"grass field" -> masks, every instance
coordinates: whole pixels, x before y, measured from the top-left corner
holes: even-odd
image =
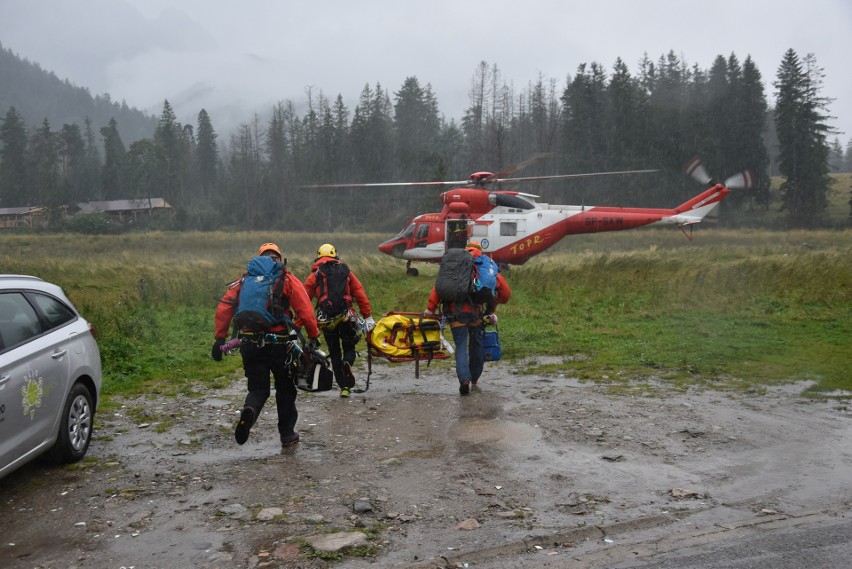
[[[767,385],[812,380],[808,395],[844,398],[852,397],[852,230],[779,232],[707,228],[698,228],[691,242],[677,230],[646,230],[572,237],[506,275],[513,291],[511,302],[500,307],[500,330],[507,358],[516,360],[532,354],[563,356],[551,364],[527,371],[563,374],[612,384],[614,389],[641,388],[647,378],[663,378],[676,390],[699,384],[721,389],[761,389]],[[389,310],[422,311],[438,268],[421,264],[419,278],[405,277],[403,262],[378,254],[376,246],[387,234],[190,233],[153,232],[100,237],[73,235],[1,235],[2,272],[33,274],[60,284],[87,318],[95,324],[104,359],[105,393],[193,391],[229,380],[240,367],[239,357],[216,363],[209,359],[215,305],[229,282],[239,276],[259,243],[271,240],[281,245],[291,271],[304,280],[318,245],[330,240],[365,285],[377,316]],[[451,372],[451,362],[437,362]]]
[[[837,228],[848,227],[850,222],[850,200],[852,200],[852,173],[835,173],[830,175],[833,181],[826,195],[827,203],[825,214],[825,221],[827,226]],[[783,227],[785,214],[781,209],[782,199],[779,189],[783,181],[783,177],[773,177],[771,181],[770,206],[769,211],[761,213],[761,222],[765,224],[772,222],[772,226]]]

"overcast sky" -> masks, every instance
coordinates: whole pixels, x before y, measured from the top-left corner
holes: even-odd
[[[768,102],[774,104],[774,82],[784,52],[791,47],[801,58],[812,52],[825,73],[823,96],[835,99],[828,108],[843,145],[852,135],[852,0],[595,0],[486,0],[324,0],[320,2],[271,0],[0,0],[0,44],[94,94],[109,93],[113,98],[159,116],[164,99],[168,99],[182,122],[195,125],[198,111],[206,107],[220,135],[257,112],[265,115],[274,102],[289,99],[301,104],[309,87],[333,100],[339,93],[352,111],[363,86],[379,83],[393,94],[408,76],[416,76],[422,85],[431,84],[445,117],[459,119],[467,104],[472,78],[480,61],[499,66],[503,79],[520,90],[540,77],[556,80],[559,91],[581,63],[599,62],[608,71],[620,56],[635,75],[644,53],[654,62],[671,50],[688,63],[708,70],[717,55],[753,58],[764,79]]]

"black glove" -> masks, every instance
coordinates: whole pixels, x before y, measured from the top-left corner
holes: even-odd
[[[211,356],[213,360],[218,361],[222,361],[223,353],[221,347],[225,344],[225,340],[219,339],[214,341],[211,351]]]

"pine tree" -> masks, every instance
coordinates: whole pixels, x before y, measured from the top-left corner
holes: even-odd
[[[589,67],[585,64],[580,65],[573,79],[564,91],[562,98],[563,110],[562,137],[564,157],[563,165],[568,171],[579,172],[594,172],[605,166],[607,154],[605,110],[607,106],[606,87],[606,74],[596,62]]]
[[[59,171],[61,188],[60,192],[63,203],[71,203],[83,200],[86,169],[86,147],[79,126],[75,124],[65,124],[57,137],[57,148],[59,164]]]
[[[349,124],[349,110],[345,105],[343,101],[342,95],[338,94],[333,107],[333,147],[332,152],[334,156],[334,169],[330,174],[331,176],[330,181],[338,181],[346,179],[351,175],[352,163]]]
[[[605,134],[610,150],[610,167],[625,169],[635,166],[641,159],[641,148],[644,129],[641,118],[645,104],[643,94],[622,59],[618,58],[615,62],[607,90]]]
[[[644,146],[647,129],[646,118],[647,99],[638,81],[632,77],[625,63],[619,57],[615,62],[607,91],[604,130],[609,152],[607,167],[619,170],[655,167],[646,163],[647,155]],[[619,187],[619,197],[626,203],[642,203],[641,196],[647,192],[647,186],[652,179],[645,177]]]
[[[181,206],[185,203],[182,184],[182,171],[185,161],[185,156],[181,144],[181,132],[182,128],[168,100],[165,100],[161,114],[154,136],[155,147],[158,151],[159,163],[156,167],[158,171],[149,177],[158,179],[162,185],[161,190],[164,198],[175,206]]]
[[[695,150],[702,158],[708,170],[715,173],[726,173],[730,172],[726,164],[736,142],[733,138],[733,134],[737,117],[733,111],[734,102],[733,83],[739,80],[734,69],[729,68],[727,60],[719,54],[708,72],[706,84],[699,86],[704,96],[704,108],[693,108],[694,115],[705,115],[701,131],[693,126],[692,138],[697,144]],[[694,76],[693,85],[697,85],[700,80]]]
[[[36,205],[32,200],[32,196],[27,195],[29,186],[28,175],[26,167],[27,135],[25,123],[14,107],[10,107],[0,125],[0,207],[7,207],[29,205]]]
[[[303,219],[296,213],[301,211],[302,204],[298,194],[294,192],[293,183],[292,158],[287,137],[288,111],[284,103],[280,102],[273,107],[272,115],[267,125],[265,143],[265,153],[269,182],[269,186],[275,200],[275,206],[286,226],[295,229],[302,229],[299,225]]]
[[[158,177],[161,151],[153,139],[140,139],[130,145],[124,160],[123,176],[124,184],[123,198],[128,199],[134,198],[143,199],[149,199],[162,196],[157,195],[162,180]]]
[[[834,172],[843,171],[844,153],[843,148],[838,137],[835,137],[830,144],[829,165],[829,171]]]
[[[464,137],[466,149],[464,154],[464,158],[467,164],[478,164],[479,169],[489,162],[485,150],[485,127],[487,120],[485,104],[489,97],[489,87],[491,83],[491,72],[487,62],[481,61],[476,70],[469,95],[470,103],[462,118],[462,130]]]
[[[31,170],[31,179],[35,188],[34,197],[37,203],[44,205],[48,208],[49,224],[53,225],[60,217],[59,207],[62,202],[62,197],[59,193],[59,179],[57,154],[55,136],[50,127],[48,120],[44,119],[41,126],[34,134],[31,140],[29,153]]]
[[[394,135],[395,177],[402,180],[424,180],[434,166],[436,157],[435,146],[438,133],[438,120],[427,96],[426,90],[422,87],[416,77],[407,77],[400,89],[395,95],[396,99],[394,107]]]
[[[83,201],[96,200],[100,194],[101,159],[100,151],[97,142],[95,132],[90,119],[86,117],[84,123],[84,130],[83,134],[86,145],[83,172],[81,179],[81,190],[79,199]]]
[[[784,208],[787,212],[790,225],[794,227],[815,227],[821,225],[827,204],[827,192],[831,181],[828,172],[829,147],[826,140],[829,129],[824,122],[828,117],[823,113],[828,102],[818,94],[822,86],[822,70],[817,67],[814,55],[809,53],[802,62],[794,50],[790,49],[784,55],[774,84],[776,91],[776,127],[779,144],[779,167],[785,179],[781,186]]]
[[[728,157],[729,173],[749,168],[755,176],[755,187],[747,193],[741,193],[747,200],[749,195],[753,196],[755,202],[765,207],[768,205],[770,184],[769,171],[769,158],[765,142],[765,136],[767,124],[767,104],[761,75],[752,58],[748,56],[743,63],[741,79],[737,85],[734,95],[737,130],[737,153]],[[737,201],[737,195],[733,201]]]
[[[126,151],[117,128],[117,123],[114,118],[109,121],[108,126],[100,128],[100,132],[103,139],[104,151],[104,165],[102,171],[101,184],[102,198],[107,200],[122,199],[123,188],[124,166]]]
[[[232,206],[229,212],[233,219],[240,220],[243,227],[264,227],[267,219],[274,217],[265,207],[262,197],[262,157],[263,149],[260,144],[259,119],[255,115],[253,123],[240,125],[238,132],[232,135],[231,142],[232,151],[229,166],[229,172],[230,182],[233,193],[229,202]]]
[[[201,189],[201,199],[208,200],[212,198],[218,179],[219,155],[216,141],[217,135],[213,127],[211,119],[206,110],[202,108],[197,117],[197,137],[196,162]]]

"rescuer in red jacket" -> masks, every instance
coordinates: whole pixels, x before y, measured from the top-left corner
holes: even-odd
[[[274,378],[279,433],[282,446],[286,447],[299,442],[299,434],[294,430],[298,417],[293,367],[286,363],[288,350],[292,349],[290,330],[286,324],[279,324],[260,331],[239,330],[240,350],[247,381],[248,393],[235,430],[235,441],[241,445],[247,441],[251,428],[256,422],[270,394],[270,372]],[[306,294],[302,282],[291,273],[284,271],[282,277],[281,299],[291,320],[298,320],[305,330],[309,339],[309,348],[316,349],[319,345],[319,331],[311,302]],[[211,353],[213,359],[219,361],[222,357],[222,347],[229,335],[229,328],[238,306],[243,277],[230,284],[217,307],[215,317],[215,340]],[[267,256],[280,263],[282,259],[280,248],[273,243],[264,243],[258,250],[258,256]]]
[[[483,323],[487,322],[493,324],[497,323],[496,308],[497,304],[504,304],[510,299],[511,289],[502,274],[497,273],[496,284],[492,297],[482,304],[471,301],[457,304],[449,303],[443,306],[443,314],[450,324],[455,346],[456,371],[459,382],[459,391],[461,395],[468,395],[472,386],[476,386],[484,368],[482,350],[484,330]],[[434,286],[429,297],[426,310],[422,315],[432,318],[443,302]],[[479,256],[486,257],[479,242],[470,240],[465,248],[474,258],[475,265]]]
[[[319,327],[323,334],[332,364],[335,379],[340,389],[340,397],[348,397],[355,384],[355,378],[352,369],[356,356],[355,346],[362,331],[353,307],[353,302],[358,305],[358,310],[364,320],[364,332],[370,332],[376,324],[371,316],[371,306],[363,286],[357,277],[345,264],[340,261],[335,247],[330,244],[323,244],[318,248],[315,261],[311,269],[311,273],[304,281],[305,291],[310,299],[317,299],[317,316]],[[340,284],[335,286],[334,279],[340,279]]]

